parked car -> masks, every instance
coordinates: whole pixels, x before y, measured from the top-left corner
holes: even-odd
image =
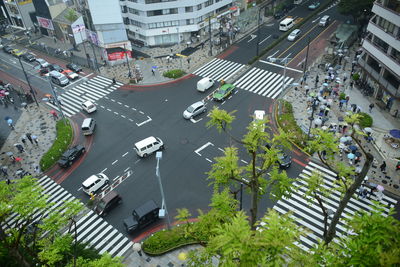
[[[326,26],[330,23],[330,17],[329,15],[325,15],[320,19],[319,24],[319,26],[325,27]]]
[[[67,67],[68,69],[73,71],[77,73],[81,72],[82,70],[83,69],[79,66],[73,63],[69,63],[66,65],[66,69]]]
[[[294,41],[300,36],[301,32],[301,30],[300,29],[296,29],[294,30],[288,35],[287,39],[290,41]]]
[[[256,110],[254,111],[253,120],[253,127],[255,128],[257,124],[257,122],[258,122],[265,119],[265,114],[266,114],[264,110]],[[264,127],[265,129],[265,124]]]
[[[210,78],[206,77],[204,78],[201,79],[201,80],[197,82],[197,90],[201,92],[204,92],[210,88],[214,85],[214,80]]]
[[[122,203],[122,199],[120,195],[115,191],[111,191],[108,193],[101,199],[99,201],[96,205],[95,208],[96,213],[101,216],[105,216],[109,211],[118,205]]]
[[[61,73],[62,71],[63,73],[63,68],[60,66],[56,64],[49,64],[48,68],[52,71],[57,71]]]
[[[25,53],[21,56],[23,60],[27,61],[28,62],[32,62],[36,60],[36,57],[30,53],[28,52],[26,53]]]
[[[42,76],[48,76],[49,74],[49,69],[45,67],[46,68],[41,68],[39,71],[39,75]]]
[[[18,57],[25,53],[25,51],[22,51],[18,49],[13,49],[11,52],[11,54],[17,57]]]
[[[186,119],[190,119],[198,115],[206,112],[207,110],[205,103],[203,101],[199,101],[189,106],[183,113],[183,117]]]
[[[315,2],[311,4],[308,6],[309,11],[310,10],[315,10],[320,6],[320,2]]]
[[[58,162],[59,166],[64,168],[67,167],[71,166],[75,160],[76,161],[85,151],[85,147],[84,147],[81,145],[77,145],[73,147],[64,152],[60,159]]]
[[[282,169],[286,169],[290,167],[292,162],[292,160],[290,156],[285,153],[284,148],[284,147],[279,145],[274,148],[278,150],[278,159],[276,162],[279,166]],[[270,144],[266,144],[266,146],[269,150],[271,148]]]
[[[135,230],[143,228],[148,225],[158,220],[159,218],[159,211],[160,209],[152,199],[141,206],[133,210],[132,215],[125,219],[123,221],[124,226],[128,233],[133,233]]]
[[[86,101],[81,104],[83,109],[84,110],[88,113],[91,113],[97,110],[96,105],[92,102],[89,100]]]
[[[45,60],[40,58],[37,58],[36,61],[37,62],[39,63],[40,67],[44,68],[49,66],[51,64],[49,63]]]
[[[13,52],[14,48],[8,45],[6,45],[3,47],[3,51],[10,54],[11,52],[12,50]]]
[[[236,87],[232,84],[223,84],[218,90],[213,93],[213,100],[217,101],[221,101],[225,99],[230,95],[232,94],[235,88]]]
[[[79,78],[79,75],[76,73],[68,69],[66,69],[61,72],[61,73],[65,75],[66,77],[67,75],[67,78],[71,80],[75,80],[75,79]]]

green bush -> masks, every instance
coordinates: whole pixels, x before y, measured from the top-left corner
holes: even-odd
[[[280,111],[277,117],[278,123],[281,128],[287,133],[290,133],[290,137],[293,142],[300,147],[303,148],[305,147],[307,140],[307,136],[297,124],[297,123],[293,115],[293,109],[292,104],[286,101],[280,101],[281,106]]]
[[[183,70],[177,69],[173,69],[175,70],[170,70],[163,73],[164,78],[165,77],[174,79],[179,78],[186,74]]]
[[[355,73],[354,75],[353,73],[352,79],[355,81],[359,80],[360,76],[360,74],[359,73]]]
[[[163,230],[155,233],[144,241],[142,248],[144,252],[150,255],[160,255],[177,248],[186,245],[197,243],[200,243],[195,237],[191,235],[187,235],[185,229],[184,225],[180,225],[182,226],[177,226],[169,230]]]
[[[346,98],[346,94],[342,92],[341,94],[340,92],[339,99],[340,100],[345,100]]]
[[[369,114],[362,112],[358,114],[360,114],[361,115],[359,125],[363,128],[367,127],[371,127],[373,123],[373,119],[372,118]]]
[[[49,150],[44,154],[40,161],[40,166],[42,171],[45,171],[54,165],[59,159],[63,153],[67,150],[73,139],[73,129],[68,119],[64,119],[57,121],[56,128],[57,133],[56,138],[53,144]]]

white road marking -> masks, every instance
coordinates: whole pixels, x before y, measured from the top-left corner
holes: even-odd
[[[128,154],[130,153],[128,152],[125,153],[121,156],[124,157]]]
[[[297,67],[302,64],[303,64],[303,63],[305,60],[305,58],[297,64]]]
[[[104,109],[105,109],[105,107],[101,105],[99,106]]]
[[[91,73],[85,76],[83,77],[86,78],[87,78],[93,75],[95,73]]]
[[[209,142],[207,143],[201,147],[194,151],[194,152],[200,156],[202,155],[199,153],[199,152],[204,149],[208,146],[210,145],[213,146],[215,145],[210,142]]]
[[[116,102],[121,105],[123,104],[120,102]]]
[[[270,34],[269,36],[262,40],[259,44],[260,44],[267,40],[272,36]]]
[[[203,118],[198,119],[200,120],[194,120],[196,119],[192,118],[189,120],[193,123],[196,123],[202,120]]]
[[[127,108],[129,108],[129,106],[127,105],[123,105]]]
[[[139,114],[140,112],[143,116],[144,114],[144,112],[143,111],[139,111]]]
[[[111,109],[107,108],[107,110],[111,112]]]
[[[126,172],[131,168],[129,167],[125,169],[124,172]]]
[[[129,119],[129,121],[133,122],[133,119]]]
[[[141,160],[139,159],[135,161],[135,165],[136,164]]]
[[[211,162],[213,161],[207,158],[206,159],[207,161]]]
[[[249,163],[243,160],[240,161],[246,164],[247,164]]]
[[[253,39],[257,37],[257,35],[251,34],[250,37],[251,39],[247,41],[248,43],[252,41]]]
[[[119,161],[117,160],[115,160],[115,161],[111,163],[113,165]]]
[[[218,147],[217,149],[223,152],[225,151],[222,149],[223,148]]]
[[[227,101],[224,101],[220,104],[223,105],[225,105],[223,104]]]
[[[277,64],[266,61],[260,60],[260,62],[267,64],[269,64],[277,67],[284,68],[285,68],[285,66],[284,66]],[[289,70],[294,71],[299,73],[303,73],[303,71],[302,70],[294,69],[295,68],[286,67],[286,69]]]
[[[121,115],[121,117],[126,118],[126,116],[125,115]]]
[[[107,169],[106,167],[105,169],[104,169],[99,173],[104,173]]]
[[[119,115],[119,113],[114,111],[114,114]]]
[[[271,58],[275,56],[273,55],[275,55],[281,50],[277,50],[276,52],[266,58]]]
[[[142,122],[138,124],[138,123],[135,124],[139,127],[153,120],[148,116],[147,115],[148,119],[147,120]]]
[[[132,108],[132,110],[136,111],[138,109]]]
[[[116,176],[113,180],[115,181],[116,180],[120,178],[120,176]]]
[[[316,19],[311,22],[314,23],[320,19],[320,17],[316,18]]]
[[[113,99],[109,99],[113,102],[117,102]]]

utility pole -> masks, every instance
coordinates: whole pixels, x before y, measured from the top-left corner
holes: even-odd
[[[82,29],[81,25],[77,25],[79,26],[79,31],[81,38],[85,54],[86,59],[87,57],[87,59],[89,69],[91,65],[90,62],[86,48],[85,41],[83,40]]]
[[[260,36],[260,22],[261,6],[258,11],[258,15],[257,28],[257,36],[256,51],[256,56],[260,55],[259,54],[259,50]]]
[[[99,65],[97,61],[97,59],[95,51],[94,44],[91,42],[90,42],[92,49],[94,57],[94,64],[96,65],[95,68],[95,70],[96,68],[98,72],[100,72]]]
[[[126,51],[126,44],[124,44],[124,51],[127,65],[128,69],[128,77],[131,78],[132,78],[132,75],[129,63],[128,57]]]
[[[210,50],[209,55],[212,56],[212,38],[211,23],[211,16],[209,16],[209,30],[210,46]]]
[[[32,87],[29,80],[26,72],[21,61],[21,57],[18,57],[19,62],[21,66],[23,72],[26,80],[30,89],[30,92],[33,97],[35,102],[38,107],[39,105],[36,98],[35,92]]]
[[[54,89],[53,84],[52,84],[50,76],[48,76],[48,81],[50,85],[53,95],[56,105],[59,110],[59,112],[60,112],[63,119],[65,119],[64,113],[63,112],[57,95],[55,90]]]
[[[303,68],[303,78],[302,83],[303,85],[306,81],[306,77],[307,79],[306,75],[307,65],[309,50],[310,43],[310,39],[308,36],[308,41],[306,53],[305,60]]]

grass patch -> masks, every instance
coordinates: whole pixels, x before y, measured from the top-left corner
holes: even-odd
[[[174,79],[179,78],[185,75],[186,74],[183,70],[177,69],[173,69],[175,70],[170,70],[163,73],[164,78],[165,77]]]
[[[56,122],[56,138],[53,144],[49,150],[44,154],[40,161],[40,166],[42,171],[45,171],[54,165],[59,159],[63,153],[67,150],[73,139],[73,129],[68,119],[63,119]]]
[[[297,124],[297,123],[293,115],[293,109],[291,103],[288,102],[280,99],[279,104],[279,111],[277,115],[277,120],[279,125],[286,133],[290,133],[290,137],[293,142],[301,148],[305,148],[307,140],[307,136]]]

